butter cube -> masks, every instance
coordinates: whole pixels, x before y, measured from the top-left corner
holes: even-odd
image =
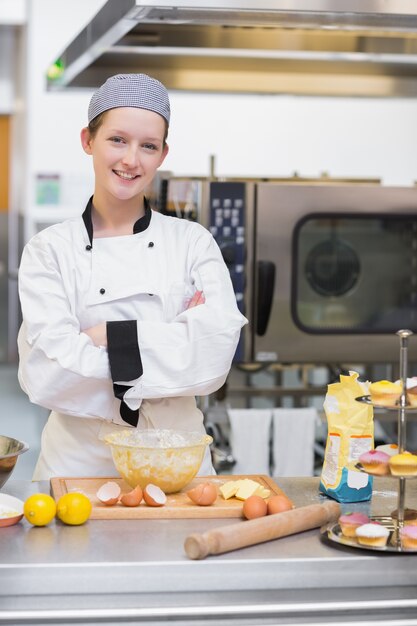
[[[222,496],[226,500],[234,496],[241,500],[245,500],[252,495],[259,495],[264,498],[268,498],[270,495],[270,490],[265,488],[257,482],[250,479],[240,479],[232,481],[228,481],[221,486],[219,490]]]
[[[255,495],[258,495],[262,497],[263,498],[267,498],[270,496],[271,492],[269,489],[265,488],[261,485],[260,484],[255,492]]]
[[[245,500],[255,493],[260,485],[256,482],[249,479],[243,479],[235,495],[236,499]]]
[[[239,483],[242,481],[228,481],[222,485],[219,489],[221,494],[223,498],[227,500],[235,495],[239,487]]]

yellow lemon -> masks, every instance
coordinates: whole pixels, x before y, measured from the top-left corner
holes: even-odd
[[[71,492],[60,497],[57,503],[57,517],[66,524],[73,525],[80,525],[84,523],[89,519],[92,509],[92,505],[90,500],[85,494],[77,492]]]
[[[24,516],[30,523],[36,526],[44,526],[50,523],[54,519],[56,512],[56,504],[54,499],[49,495],[42,493],[36,493],[29,497],[24,504]]]

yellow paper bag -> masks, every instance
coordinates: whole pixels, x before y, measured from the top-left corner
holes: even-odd
[[[328,427],[328,432],[320,485],[320,492],[340,502],[353,502],[370,500],[372,493],[372,477],[354,467],[360,455],[374,447],[374,433],[373,410],[371,405],[356,401],[357,397],[367,395],[369,384],[358,381],[358,373],[350,371],[348,375],[340,375],[340,382],[328,385],[324,406]]]

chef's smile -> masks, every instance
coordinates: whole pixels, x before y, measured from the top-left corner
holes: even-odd
[[[112,169],[113,173],[123,180],[129,182],[134,180],[140,177],[139,173],[138,175],[128,173],[121,170]]]

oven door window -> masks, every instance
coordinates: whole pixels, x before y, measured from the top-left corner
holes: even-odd
[[[299,328],[305,332],[318,334],[363,333],[392,333],[404,327],[417,332],[417,216],[404,215],[336,214],[309,214],[296,224],[293,235],[292,260],[292,286],[291,307],[293,319]]]

